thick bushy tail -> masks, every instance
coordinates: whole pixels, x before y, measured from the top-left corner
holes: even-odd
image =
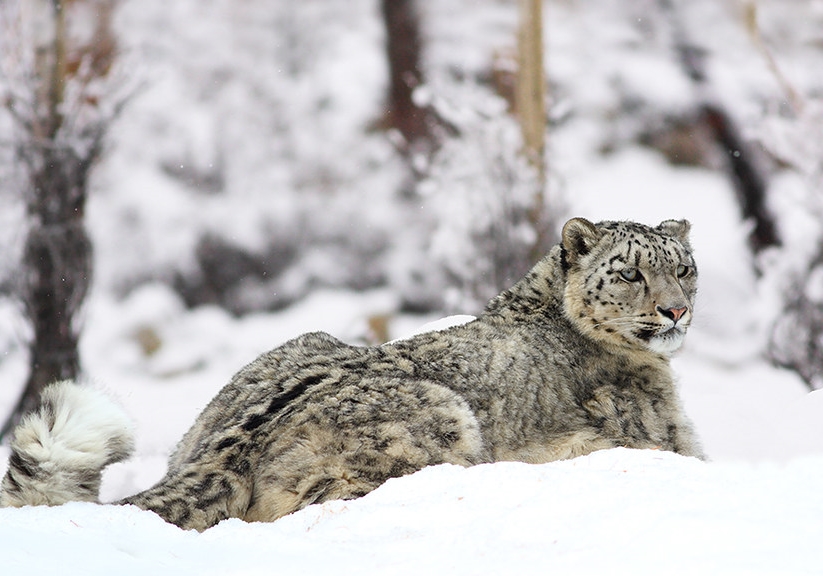
[[[72,501],[97,501],[103,470],[107,465],[127,458],[133,450],[134,442],[131,422],[122,410],[101,392],[65,381],[51,385],[42,392],[40,408],[24,418],[15,430],[8,470],[0,485],[0,506],[57,505]]]

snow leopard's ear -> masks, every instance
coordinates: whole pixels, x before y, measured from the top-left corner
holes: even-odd
[[[601,238],[604,233],[588,220],[581,218],[573,218],[564,225],[562,232],[562,244],[567,264],[574,264],[579,258],[588,254]]]
[[[683,220],[666,220],[660,223],[656,228],[661,232],[678,240],[682,243],[687,246],[689,245],[689,235],[691,224],[685,219]]]

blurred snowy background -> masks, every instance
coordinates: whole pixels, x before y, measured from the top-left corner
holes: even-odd
[[[521,156],[522,140],[513,110],[519,7],[513,0],[469,0],[409,3],[419,18],[419,77],[413,100],[442,126],[428,150],[410,150],[397,130],[388,129],[389,73],[387,25],[378,0],[278,2],[84,0],[74,1],[75,34],[100,44],[92,23],[108,16],[117,59],[97,98],[128,98],[109,128],[99,160],[90,173],[86,225],[94,248],[92,286],[79,315],[81,367],[86,378],[117,390],[132,382],[135,390],[172,390],[179,379],[198,381],[193,401],[164,401],[171,414],[182,410],[178,433],[230,374],[261,352],[309,329],[324,328],[351,342],[374,343],[403,335],[413,327],[449,313],[472,313],[531,266],[536,232],[523,214],[535,185],[535,170]],[[667,218],[690,218],[701,277],[696,321],[684,352],[676,361],[686,400],[712,454],[788,456],[823,439],[788,433],[761,423],[820,384],[823,301],[821,169],[823,146],[823,2],[772,0],[755,2],[557,1],[544,3],[544,58],[547,81],[546,235],[551,241],[567,217],[635,220],[652,224]],[[0,323],[0,406],[10,410],[25,382],[31,333],[19,297],[22,247],[28,224],[20,190],[25,179],[12,145],[17,134],[11,113],[0,111],[3,188]],[[732,159],[744,155],[765,193],[764,212],[776,222],[778,245],[752,248],[753,218],[744,218],[740,178]],[[6,103],[21,90],[20,63],[8,48],[3,63]],[[6,3],[4,26],[13,32],[29,14],[26,3]],[[720,110],[739,149],[731,149],[708,110]],[[177,438],[168,432],[161,453]]]
[[[787,461],[823,452],[823,392],[810,393],[823,385],[823,14],[821,0],[550,0],[543,3],[544,60],[547,83],[545,230],[536,230],[527,215],[538,175],[524,158],[512,93],[517,71],[519,6],[512,0],[419,0],[420,75],[413,102],[432,119],[429,146],[412,148],[391,125],[386,27],[379,0],[115,0],[110,18],[117,56],[102,96],[128,93],[123,109],[109,127],[99,159],[90,173],[86,226],[94,248],[92,285],[80,315],[80,360],[85,378],[117,395],[138,423],[138,456],[107,474],[103,498],[115,498],[149,485],[163,474],[166,456],[201,408],[236,370],[259,354],[303,332],[320,328],[353,343],[375,343],[407,334],[420,325],[450,313],[478,313],[485,300],[529,268],[536,238],[553,239],[567,217],[636,220],[653,225],[666,218],[689,218],[701,280],[696,319],[684,350],[674,361],[684,401],[713,461]],[[24,177],[13,139],[18,132],[9,106],[0,110],[0,416],[11,410],[27,379],[31,332],[19,294],[23,245],[29,224],[20,190]],[[0,89],[7,105],[20,90],[19,64],[11,50],[3,50]],[[756,242],[762,217],[773,221],[776,242]],[[20,22],[7,16],[21,3],[6,1],[5,40]],[[759,214],[747,213],[747,194],[763,193]],[[67,6],[99,8],[108,0],[73,0]]]

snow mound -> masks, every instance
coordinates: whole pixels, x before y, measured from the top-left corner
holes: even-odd
[[[58,561],[63,574],[193,574],[506,574],[702,574],[793,574],[817,571],[823,560],[819,544],[823,535],[823,494],[809,479],[823,475],[823,456],[796,460],[785,466],[705,463],[666,452],[614,449],[571,460],[543,465],[499,463],[465,469],[451,465],[436,466],[388,482],[362,499],[315,505],[270,524],[252,524],[230,519],[203,533],[184,532],[137,508],[75,503],[56,508],[0,509],[0,541],[16,543],[4,551],[4,572],[21,576],[47,573]]]

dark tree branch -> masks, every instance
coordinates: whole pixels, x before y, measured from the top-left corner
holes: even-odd
[[[754,161],[752,152],[742,139],[730,118],[722,109],[710,104],[703,104],[702,111],[708,124],[712,129],[717,141],[726,153],[736,195],[743,219],[752,223],[752,229],[749,235],[749,243],[753,252],[757,254],[768,248],[777,246],[781,244],[773,217],[766,206],[767,187],[764,178]]]
[[[743,219],[752,223],[752,230],[749,236],[749,245],[755,255],[770,247],[775,247],[781,244],[774,218],[767,206],[766,182],[756,160],[756,155],[749,145],[744,141],[733,119],[720,103],[707,96],[710,81],[706,72],[704,51],[695,45],[689,38],[671,0],[659,0],[660,5],[669,18],[673,31],[675,47],[682,67],[701,94],[700,111],[714,135],[716,141],[726,155],[729,172]]]

